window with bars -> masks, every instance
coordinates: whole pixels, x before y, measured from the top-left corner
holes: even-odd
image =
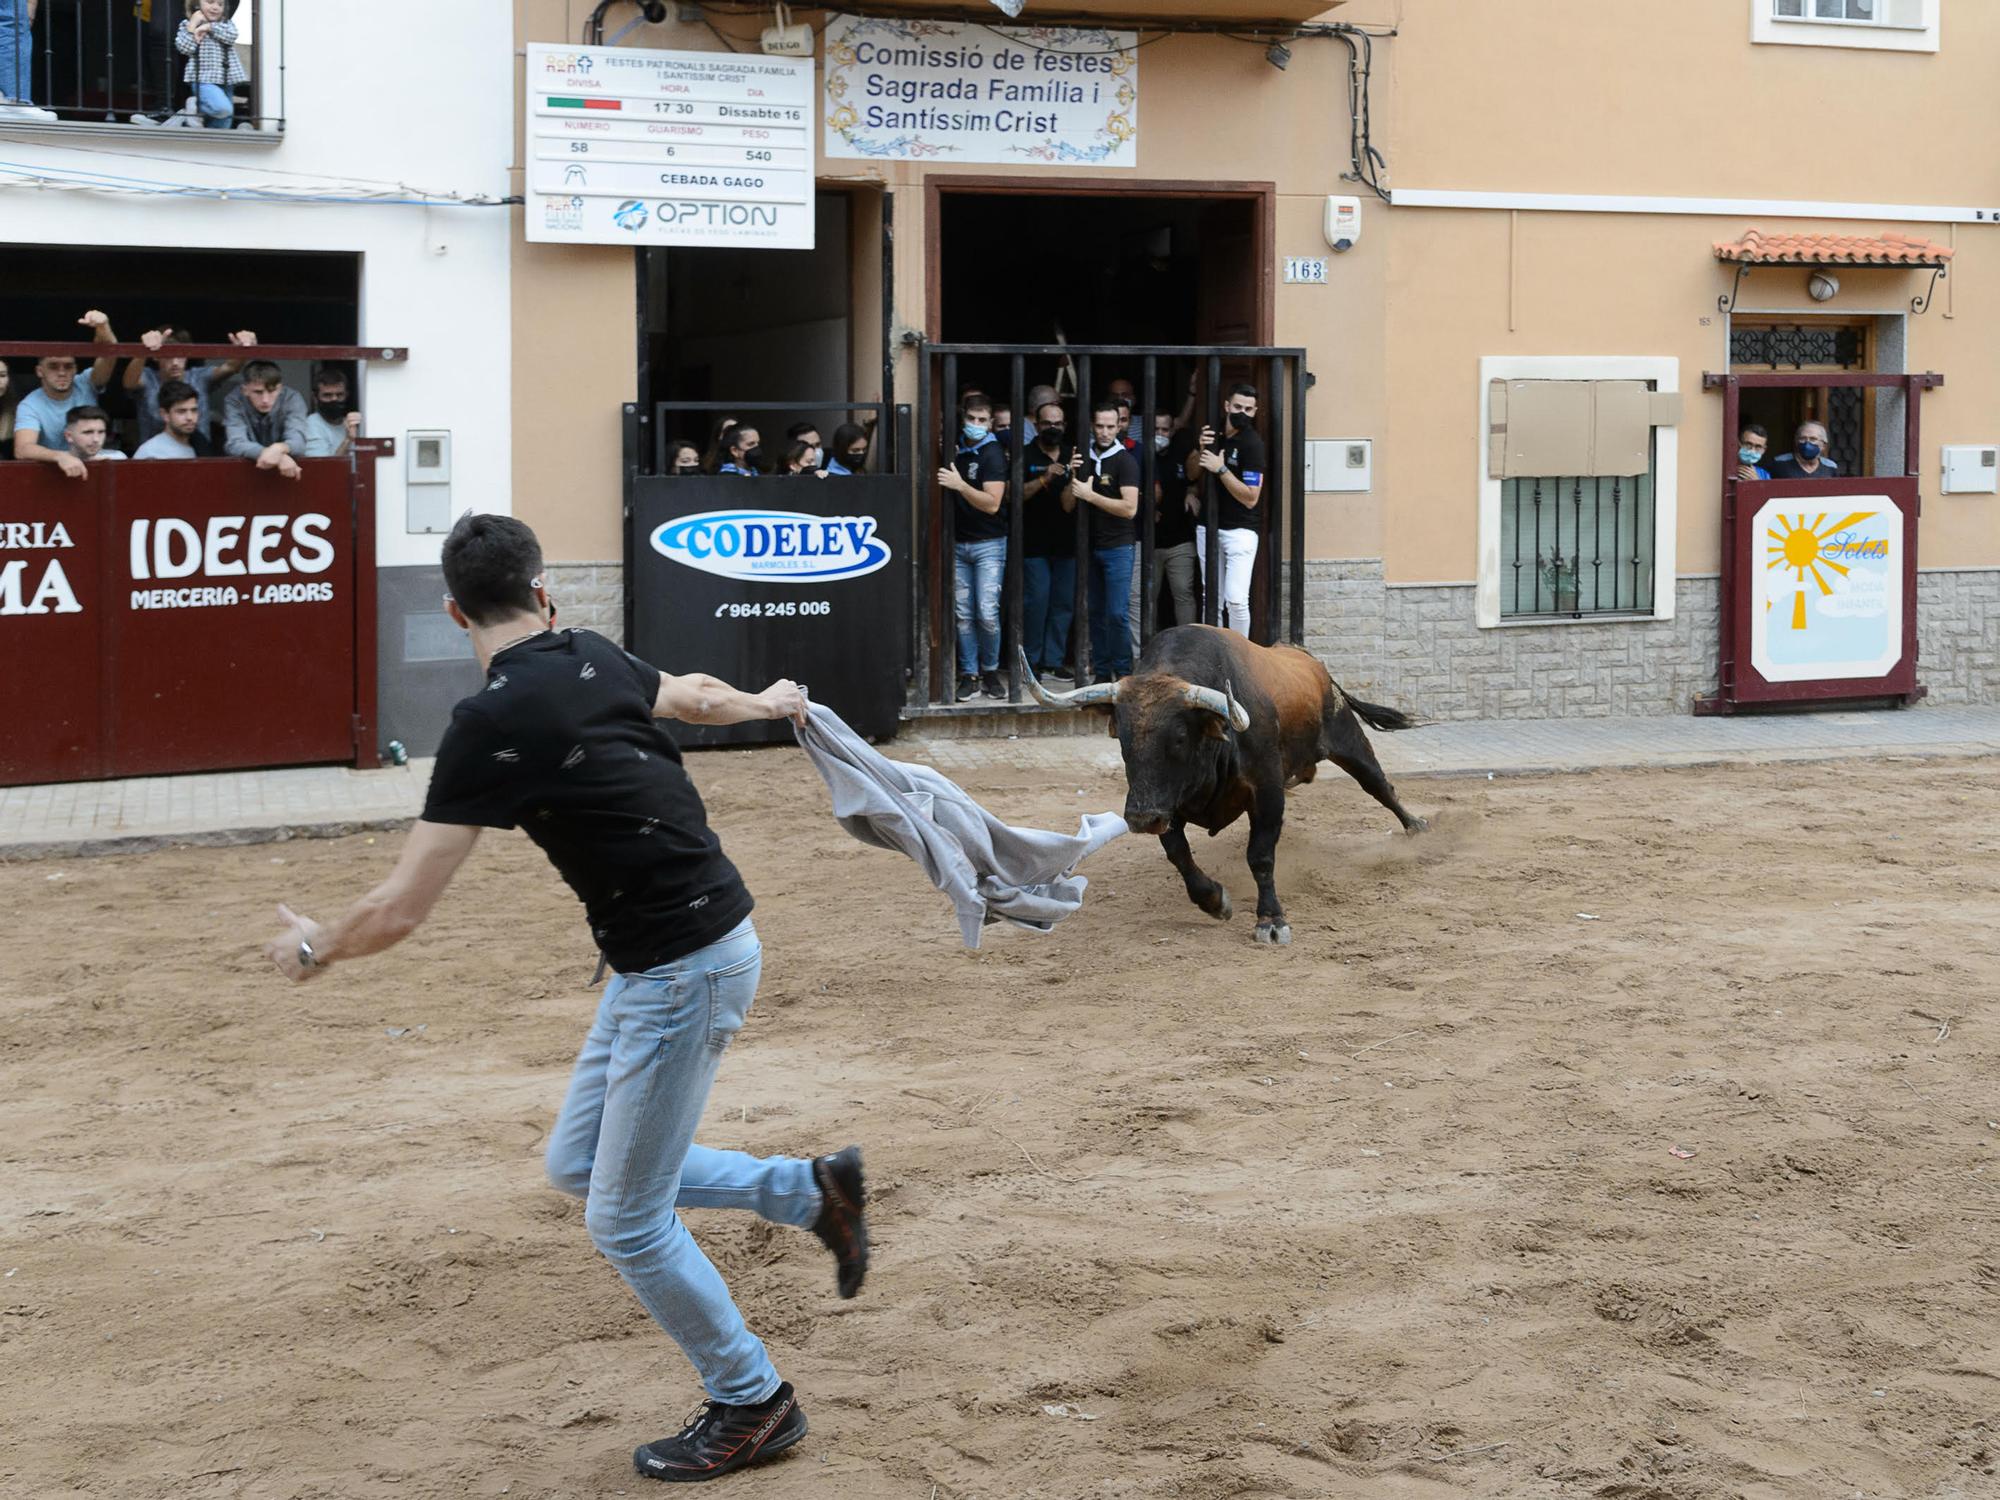
[[[17,111],[6,121],[10,128],[55,126],[154,130],[162,127],[203,128],[192,102],[194,89],[185,77],[190,59],[176,50],[175,37],[187,10],[182,0],[41,0],[28,37],[29,46],[17,59],[27,65],[13,83],[0,71],[0,94],[17,94],[40,114]],[[230,129],[280,132],[283,126],[281,64],[263,13],[276,10],[276,0],[224,0],[224,17],[238,29],[233,51],[243,77],[225,89],[235,107]]]
[[[1501,617],[1507,619],[1632,615],[1649,616],[1654,608],[1655,473],[1657,469],[1657,437],[1652,466],[1646,473],[1629,476],[1558,476],[1503,479],[1501,486]]]
[[[1730,333],[1730,362],[1733,367],[1763,368],[1772,370],[1814,368],[1865,369],[1867,353],[1865,331],[1857,326],[1796,326],[1732,327]]]

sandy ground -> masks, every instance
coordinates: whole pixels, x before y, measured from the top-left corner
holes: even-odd
[[[816,1241],[739,1215],[689,1216],[809,1411],[809,1440],[727,1492],[782,1497],[1725,1497],[1970,1496],[2000,1493],[2000,1116],[1993,1021],[2000,968],[2000,814],[1993,762],[1872,763],[1404,784],[1437,831],[1413,841],[1338,774],[1295,793],[1279,871],[1298,941],[1276,952],[1196,913],[1152,840],[1125,839],[1095,859],[1086,911],[1052,936],[993,929],[981,954],[960,951],[948,909],[904,860],[846,841],[793,751],[698,758],[718,827],[761,901],[766,986],[710,1104],[711,1144],[799,1154],[862,1141],[873,1173],[878,1259],[862,1298],[842,1304]],[[538,1155],[591,1006],[587,940],[573,905],[531,845],[490,836],[429,926],[397,952],[289,989],[253,956],[277,897],[325,914],[390,862],[397,836],[0,868],[0,1388],[0,1493],[10,1497],[591,1497],[651,1491],[628,1467],[632,1444],[673,1428],[697,1397],[688,1369],[588,1245],[579,1207],[543,1186]],[[971,784],[1005,815],[1054,827],[1122,799],[1115,776],[1052,787],[1001,765]],[[1196,852],[1251,910],[1241,826]]]

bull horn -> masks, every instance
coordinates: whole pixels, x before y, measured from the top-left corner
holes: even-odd
[[[1027,660],[1025,653],[1017,648],[1022,676],[1031,694],[1038,703],[1048,708],[1079,709],[1095,706],[1115,704],[1118,698],[1120,683],[1090,685],[1060,694],[1051,691],[1041,684]]]
[[[1189,706],[1207,711],[1232,724],[1238,732],[1245,732],[1251,725],[1246,709],[1233,697],[1233,685],[1226,683],[1225,690],[1219,692],[1211,687],[1190,684],[1185,688],[1184,699]]]

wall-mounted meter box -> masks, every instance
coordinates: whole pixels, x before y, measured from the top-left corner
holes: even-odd
[[[1360,231],[1361,202],[1359,198],[1334,195],[1326,199],[1323,232],[1327,243],[1335,252],[1344,252],[1352,248],[1358,240]]]
[[[405,433],[402,450],[406,461],[406,531],[412,534],[434,534],[448,531],[451,523],[451,433],[447,430],[410,430]]]
[[[1349,492],[1365,492],[1372,488],[1372,439],[1313,440],[1306,441],[1305,488],[1308,493]]]
[[[1996,478],[2000,478],[2000,449],[1990,445],[1947,445],[1942,448],[1942,478],[1941,491],[1946,494],[1975,493],[1993,494],[1997,492]]]

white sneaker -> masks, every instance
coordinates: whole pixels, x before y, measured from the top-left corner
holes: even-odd
[[[59,117],[52,111],[44,109],[27,102],[15,101],[0,94],[0,124],[18,124],[31,123],[52,124],[59,123]]]

